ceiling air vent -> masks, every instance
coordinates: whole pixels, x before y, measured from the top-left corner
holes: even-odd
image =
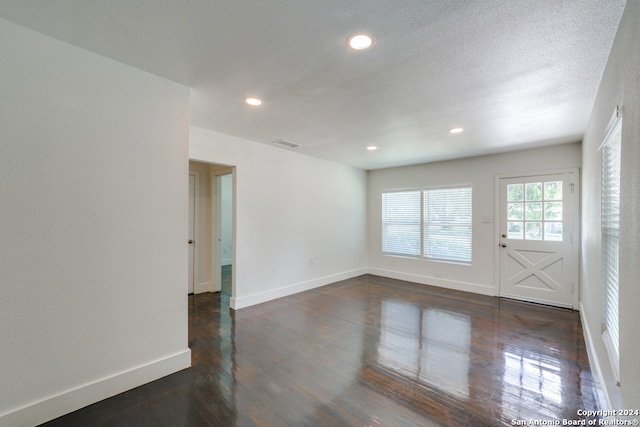
[[[295,148],[299,147],[299,145],[291,142],[280,139],[272,142],[275,145],[277,145],[288,148]]]

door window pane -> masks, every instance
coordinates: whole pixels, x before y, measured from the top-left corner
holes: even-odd
[[[528,201],[538,201],[542,200],[542,183],[527,183],[525,187],[526,187],[526,193],[525,193],[527,202]]]
[[[544,200],[562,200],[562,181],[555,181],[551,182],[544,182]]]
[[[524,236],[523,235],[523,223],[521,222],[508,222],[508,238],[511,239],[518,239],[522,240]]]
[[[526,231],[525,235],[527,240],[542,240],[542,223],[540,222],[527,222],[526,225]]]
[[[522,220],[523,218],[523,204],[521,203],[508,203],[508,220]]]
[[[509,202],[516,201],[522,201],[524,192],[523,191],[523,185],[521,184],[511,184],[507,186],[508,200]]]
[[[549,241],[562,241],[562,222],[545,222],[544,229],[544,240]]]
[[[542,218],[542,203],[538,202],[533,202],[535,203],[526,203],[525,215],[525,219],[528,220],[541,220]]]
[[[562,221],[562,202],[544,202],[544,219],[554,221],[552,220],[558,221]]]

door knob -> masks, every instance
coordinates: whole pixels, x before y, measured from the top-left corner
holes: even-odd
[[[193,244],[193,240],[189,239],[191,240],[188,240],[189,245],[190,244]]]
[[[506,234],[502,234],[501,236],[502,238],[506,238],[508,236]]]
[[[504,248],[508,246],[507,245],[506,243],[502,243],[500,246]]]

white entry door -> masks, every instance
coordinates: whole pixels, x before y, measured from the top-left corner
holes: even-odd
[[[578,262],[577,220],[576,215],[578,190],[574,188],[578,178],[576,172],[506,178],[501,178],[499,184],[500,199],[499,228],[499,260],[500,296],[563,307],[577,308]]]
[[[188,294],[194,294],[194,264],[195,260],[194,253],[195,220],[195,201],[196,175],[189,173],[189,218],[188,241]]]

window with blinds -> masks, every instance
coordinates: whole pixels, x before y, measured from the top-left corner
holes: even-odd
[[[420,191],[407,191],[403,192],[382,193],[382,250],[384,254],[412,256],[420,256],[421,252],[421,195]]]
[[[622,115],[620,109],[601,147],[602,155],[601,220],[602,248],[603,320],[603,339],[608,352],[616,379],[619,382],[619,275],[618,260],[619,256],[620,216],[620,179],[621,145],[621,127]]]
[[[433,260],[463,263],[471,263],[472,255],[472,190],[469,186],[462,188],[448,188],[417,191],[387,192],[382,194],[382,254],[421,257]]]
[[[423,191],[424,208],[423,215],[424,221],[423,256],[429,259],[471,263],[472,223],[472,195],[471,188],[450,188]]]

